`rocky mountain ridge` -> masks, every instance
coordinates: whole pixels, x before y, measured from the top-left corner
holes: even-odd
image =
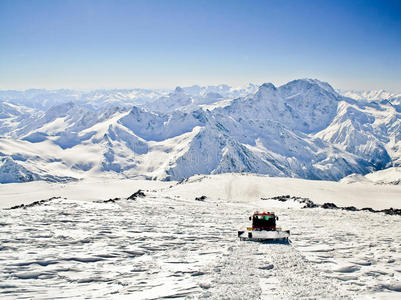
[[[15,95],[3,96],[0,92],[0,167],[9,171],[0,182],[16,182],[50,178],[54,180],[104,174],[112,176],[139,177],[151,179],[180,180],[196,174],[211,174],[231,172],[245,172],[312,179],[337,180],[354,173],[361,174],[401,165],[401,114],[396,102],[357,100],[341,95],[327,83],[311,79],[300,79],[277,87],[270,83],[262,84],[255,93],[252,86],[248,86],[248,95],[233,98],[236,92],[246,94],[245,90],[236,90],[223,86],[208,89],[195,86],[190,88],[178,88],[173,92],[161,94],[153,99],[141,100],[132,106],[132,99],[120,105],[121,98],[109,98],[109,102],[101,100],[97,105],[92,98],[86,102],[81,99],[40,108],[36,100],[16,100]]]

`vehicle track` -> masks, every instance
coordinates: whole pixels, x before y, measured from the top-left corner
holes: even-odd
[[[344,296],[339,285],[321,272],[313,267],[312,263],[308,262],[290,243],[260,243],[248,241],[250,242],[239,242],[229,249],[228,253],[224,255],[214,268],[214,275],[207,289],[199,298],[222,299],[326,299],[348,299],[349,297]]]
[[[343,294],[339,285],[313,266],[313,264],[304,258],[299,251],[291,245],[277,244],[261,244],[258,251],[264,254],[262,261],[266,267],[262,269],[260,280],[260,284],[262,291],[262,296],[274,295],[274,299],[318,299],[348,299]],[[274,288],[271,291],[270,287]]]

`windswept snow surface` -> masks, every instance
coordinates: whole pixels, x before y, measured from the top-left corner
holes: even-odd
[[[401,295],[401,217],[367,212],[351,212],[339,210],[302,209],[294,203],[260,200],[261,196],[288,194],[303,196],[309,194],[314,202],[333,198],[336,191],[338,201],[331,201],[342,206],[343,197],[349,194],[349,205],[369,206],[376,201],[382,208],[399,203],[395,207],[400,208],[401,190],[399,186],[381,184],[375,195],[371,187],[379,187],[371,183],[352,184],[236,174],[197,176],[180,183],[137,180],[86,180],[64,184],[43,182],[0,185],[1,202],[12,206],[10,201],[19,197],[27,203],[52,195],[61,197],[27,209],[0,210],[0,297],[4,299],[27,298],[53,299],[57,298],[140,299],[180,298],[229,299],[397,299]],[[255,210],[274,210],[279,217],[279,227],[291,230],[291,244],[265,244],[238,241],[237,230],[248,224],[248,216]],[[141,187],[147,196],[130,201],[126,198]],[[122,197],[114,202],[101,202],[112,197]],[[194,197],[206,195],[205,201],[196,201]],[[380,194],[384,201],[373,199]]]

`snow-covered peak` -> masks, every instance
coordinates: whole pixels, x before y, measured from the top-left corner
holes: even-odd
[[[186,92],[181,88],[182,87],[177,86],[174,91],[175,94],[184,93]]]
[[[275,91],[278,89],[271,83],[264,83],[260,86],[259,90],[270,90]]]
[[[327,94],[333,95],[333,97],[337,97],[338,95],[337,93],[328,83],[320,81],[316,79],[299,79],[290,82],[279,87],[280,91],[284,96],[289,97],[298,93],[304,93],[313,91],[315,94],[327,92]]]
[[[315,132],[322,129],[329,124],[335,115],[338,103],[338,95],[329,85],[319,81],[306,79],[307,80],[296,80],[277,88],[272,83],[266,83],[260,86],[256,93],[247,97],[234,100],[231,105],[224,109],[238,115],[238,118],[246,118],[251,120],[260,119],[270,119],[286,125],[288,128],[306,133]]]
[[[273,98],[277,96],[276,91],[277,93],[277,88],[271,83],[265,83],[261,85],[255,94],[254,97],[255,100],[264,101],[266,101]]]

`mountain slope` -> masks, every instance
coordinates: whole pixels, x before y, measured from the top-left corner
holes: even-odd
[[[18,166],[9,169],[16,179],[27,180],[47,179],[42,175],[52,175],[56,178],[78,178],[104,173],[114,176],[137,177],[172,180],[180,180],[196,174],[215,174],[229,172],[245,172],[313,179],[338,180],[352,173],[363,174],[401,164],[401,115],[392,102],[363,101],[341,96],[329,84],[316,80],[302,78],[277,87],[270,83],[263,84],[255,93],[237,98],[226,98],[234,91],[225,86],[202,88],[196,86],[189,88],[178,88],[169,94],[137,106],[114,106],[115,102],[100,108],[94,108],[93,98],[87,102],[74,101],[58,104],[44,110],[33,109],[2,102],[1,110],[3,117],[1,125],[0,154],[11,167],[13,157],[26,157],[24,161],[15,162]],[[30,172],[41,176],[19,176]],[[57,173],[51,166],[58,160]],[[97,90],[96,97],[103,99],[101,92]]]

